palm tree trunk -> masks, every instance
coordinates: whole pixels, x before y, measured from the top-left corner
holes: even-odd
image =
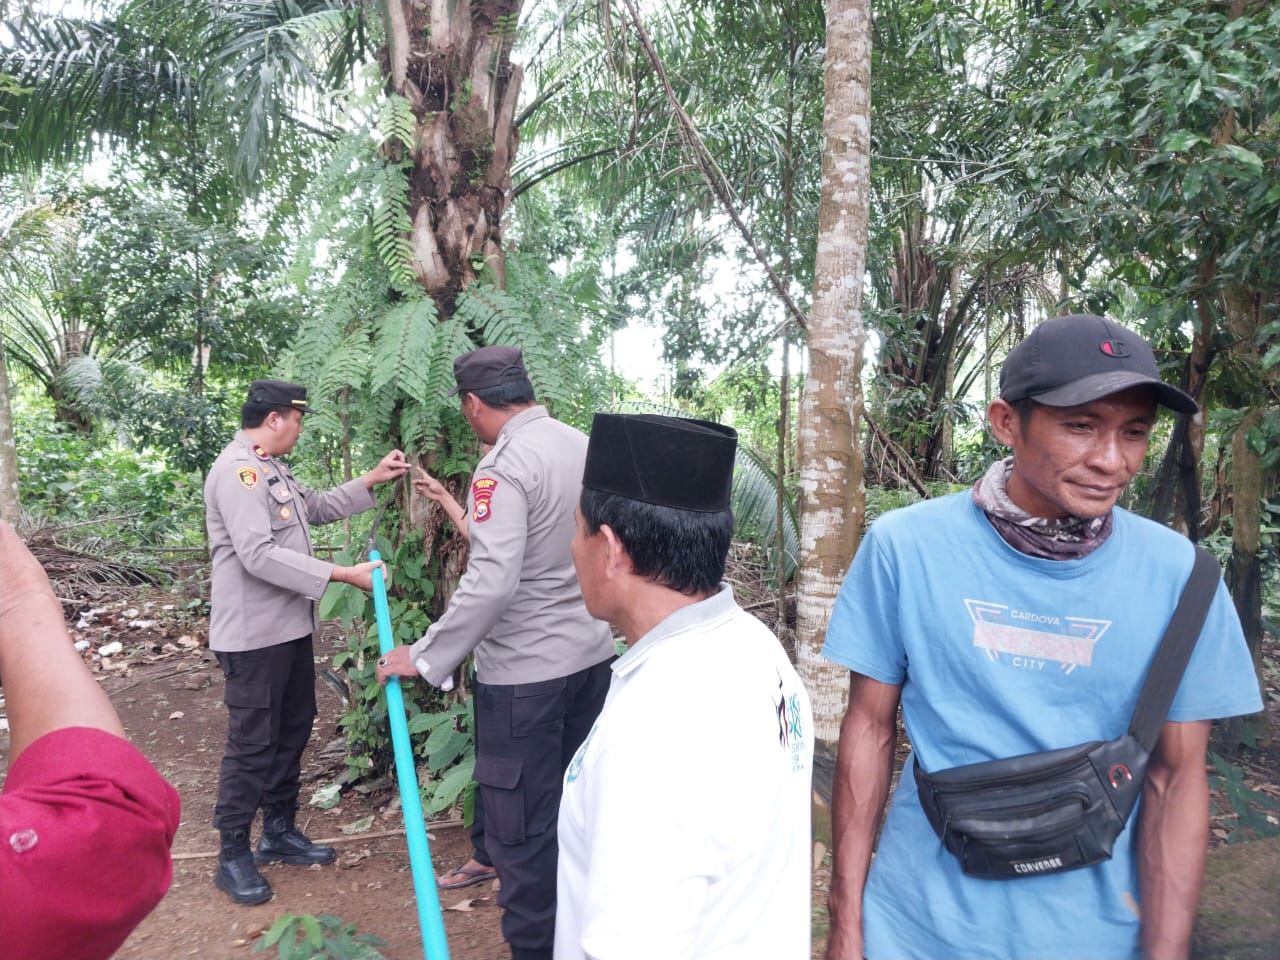
[[[487,0],[466,3],[438,0],[385,0],[384,11],[388,41],[385,65],[389,89],[407,98],[417,121],[409,189],[410,239],[414,271],[419,281],[447,317],[459,292],[473,282],[482,266],[490,269],[500,286],[503,278],[501,222],[510,197],[510,170],[516,146],[514,115],[523,71],[509,59],[523,0]]]
[[[827,5],[823,168],[813,300],[808,332],[809,363],[801,401],[800,432],[801,559],[797,581],[797,665],[812,699],[815,725],[815,780],[818,792],[828,798],[839,726],[848,695],[848,673],[821,659],[819,654],[833,603],[861,533],[865,511],[862,456],[857,437],[863,402],[860,377],[865,332],[862,316],[862,291],[868,237],[870,154],[870,0],[832,0]]]

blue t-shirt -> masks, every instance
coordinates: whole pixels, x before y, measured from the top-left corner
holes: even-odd
[[[882,683],[900,685],[903,722],[917,759],[929,771],[1117,737],[1125,732],[1149,665],[1193,564],[1193,545],[1173,531],[1117,507],[1111,536],[1086,558],[1051,561],[1024,555],[1006,544],[966,492],[887,513],[868,530],[834,605],[823,656]],[[1139,957],[1135,813],[1107,863],[1059,874],[998,881],[966,877],[931,828],[920,806],[909,759],[892,800],[864,894],[865,955],[871,960],[1128,960]],[[1222,582],[1167,718],[1176,722],[1242,715],[1262,709],[1257,682],[1237,614]]]

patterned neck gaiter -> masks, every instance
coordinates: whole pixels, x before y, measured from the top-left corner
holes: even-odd
[[[1077,559],[1086,556],[1105,541],[1112,529],[1112,515],[1110,511],[1101,518],[1087,519],[1070,516],[1060,519],[1033,517],[1015,505],[1007,494],[1006,485],[1012,469],[1012,456],[992,464],[984,476],[973,487],[973,500],[985,513],[1000,536],[1015,549],[1030,556],[1055,560]]]

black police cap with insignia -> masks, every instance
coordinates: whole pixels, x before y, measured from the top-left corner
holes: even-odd
[[[279,407],[298,409],[305,413],[315,413],[316,411],[307,405],[307,390],[305,386],[289,382],[269,379],[252,380],[248,394],[248,402],[262,406]]]
[[[597,413],[593,420],[583,477],[584,488],[661,506],[698,512],[717,512],[729,509],[736,447],[736,430],[714,422],[648,414],[626,415]]]
[[[507,346],[493,345],[480,348],[457,357],[454,362],[455,387],[447,395],[452,396],[464,391],[472,391],[500,386],[510,382],[528,382],[529,380],[520,349]]]

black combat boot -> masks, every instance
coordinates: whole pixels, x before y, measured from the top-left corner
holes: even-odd
[[[267,881],[257,869],[250,849],[248,829],[221,829],[221,847],[219,863],[215,878],[215,885],[225,892],[237,903],[249,905],[260,904],[272,898],[272,891]]]
[[[327,864],[336,860],[336,852],[333,847],[315,844],[294,826],[295,810],[291,807],[266,807],[263,812],[263,830],[254,859],[258,863],[283,863],[300,865]]]

